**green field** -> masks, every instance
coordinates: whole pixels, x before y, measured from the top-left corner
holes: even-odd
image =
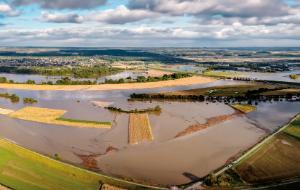
[[[300,139],[300,116],[298,116],[297,119],[292,122],[292,123],[283,131],[289,135],[293,136]]]
[[[18,190],[40,190],[44,189],[59,190],[99,190],[101,184],[107,184],[128,189],[152,189],[155,187],[145,186],[117,179],[95,173],[60,162],[23,148],[5,139],[0,139],[0,184]]]

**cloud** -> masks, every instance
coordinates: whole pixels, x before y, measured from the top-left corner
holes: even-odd
[[[209,44],[209,46],[218,44],[221,46],[228,43],[237,46],[242,40],[245,45],[256,45],[251,42],[267,41],[271,45],[276,44],[280,44],[280,42],[288,43],[291,45],[299,44],[300,40],[300,26],[289,24],[284,24],[268,26],[248,26],[238,22],[227,26],[214,26],[192,27],[167,27],[163,28],[159,27],[143,27],[121,28],[97,26],[93,27],[82,26],[74,27],[53,28],[41,29],[6,29],[0,30],[0,45],[6,45],[10,44],[21,45],[35,45],[46,44],[50,46],[122,46],[200,46]],[[128,40],[128,36],[130,36],[130,40]]]
[[[271,25],[283,23],[299,23],[299,15],[300,9],[298,4],[290,5],[283,0],[245,0],[242,2],[238,2],[235,0],[167,0],[169,1],[161,0],[129,0],[128,7],[133,10],[146,10],[167,15],[176,16],[191,16],[203,24],[231,24],[237,21],[247,24],[253,25],[258,24],[264,24]]]
[[[129,0],[128,7],[132,9],[138,9],[149,10],[162,13],[173,15],[182,15],[186,14],[193,15],[204,15],[208,16],[215,15],[221,15],[224,17],[251,17],[256,16],[260,17],[265,16],[286,15],[288,12],[288,5],[282,0],[244,0],[242,3],[235,0],[167,0],[169,1],[161,0]]]
[[[106,4],[107,0],[12,0],[12,4],[15,6],[21,6],[25,5],[37,4],[41,6],[42,8],[47,9],[90,9]]]
[[[78,15],[79,14],[72,13],[66,14],[52,13],[44,12],[43,14],[42,12],[41,20],[45,22],[62,23],[82,23],[83,21],[83,17]]]
[[[9,5],[4,3],[0,3],[0,15],[9,16],[18,16],[19,14],[19,12],[15,10]]]
[[[145,10],[130,10],[126,7],[123,4],[115,9],[111,9],[103,11],[95,12],[87,16],[87,19],[106,23],[111,24],[123,24],[140,21],[145,19],[157,17],[158,15],[159,14],[155,13]]]

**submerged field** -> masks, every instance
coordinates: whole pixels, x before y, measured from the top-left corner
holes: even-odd
[[[80,190],[84,189],[95,190],[99,190],[101,186],[107,183],[116,186],[118,186],[129,189],[133,189],[146,188],[137,184],[129,183],[111,178],[68,165],[33,152],[16,145],[4,139],[0,139],[0,183],[14,189],[23,190],[40,190],[44,189],[67,190]],[[145,187],[148,188],[152,187]]]

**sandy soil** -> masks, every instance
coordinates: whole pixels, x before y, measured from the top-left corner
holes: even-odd
[[[12,110],[0,108],[0,114],[3,115],[7,115],[14,112],[14,110]]]
[[[151,69],[147,71],[148,75],[154,77],[158,77],[162,76],[166,74],[169,75],[167,74],[172,74],[172,72],[159,70]]]
[[[236,116],[238,116],[242,115],[242,113],[238,111],[237,111],[232,114],[228,115],[222,115],[214,117],[207,119],[207,122],[203,124],[197,124],[189,126],[189,127],[182,131],[178,133],[175,137],[175,138],[180,137],[191,134],[200,130],[202,130],[215,125],[219,124],[228,120],[230,120]]]
[[[191,85],[207,83],[217,80],[209,77],[198,76],[194,76],[192,77],[179,79],[175,80],[161,81],[157,82],[137,83],[114,84],[89,85],[46,85],[24,84],[0,84],[0,88],[6,89],[10,89],[33,90],[60,90],[65,91],[86,90],[102,91],[107,90],[118,90],[137,89],[158,88],[163,87],[180,86]]]

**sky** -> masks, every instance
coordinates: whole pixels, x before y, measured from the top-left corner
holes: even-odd
[[[300,0],[178,0],[0,0],[0,46],[14,46],[81,47],[286,47],[300,47]]]

